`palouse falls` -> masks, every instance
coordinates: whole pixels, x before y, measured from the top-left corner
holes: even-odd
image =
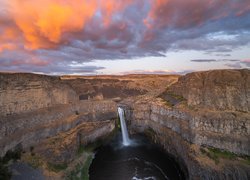
[[[250,4],[249,0],[89,0],[0,0],[0,180],[250,180],[250,15]]]

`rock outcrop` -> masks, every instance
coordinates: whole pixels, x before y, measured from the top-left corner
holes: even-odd
[[[100,121],[88,122],[84,122],[77,126],[65,132],[62,132],[50,138],[45,139],[40,142],[38,147],[36,147],[35,152],[39,154],[44,160],[45,158],[47,162],[55,164],[60,164],[69,163],[75,159],[81,145],[87,145],[95,142],[95,141],[104,139],[115,130],[115,119],[113,120]]]
[[[177,83],[168,90],[171,91],[178,95],[183,96],[187,101],[188,105],[193,106],[202,107],[215,110],[229,110],[245,112],[250,112],[250,70],[244,69],[242,70],[216,70],[212,71],[200,72],[191,73],[185,76],[180,77]]]
[[[31,112],[43,108],[51,107],[55,105],[70,104],[77,101],[78,97],[76,95],[75,91],[67,84],[62,82],[59,77],[52,77],[43,75],[39,75],[20,73],[14,74],[0,74],[0,116],[12,115],[13,114],[18,114],[26,112]]]

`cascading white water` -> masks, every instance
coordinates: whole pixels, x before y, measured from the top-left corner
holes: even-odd
[[[124,111],[121,107],[118,107],[118,112],[120,119],[121,129],[122,131],[123,145],[126,146],[130,145],[130,140],[128,134],[127,128],[125,120]]]

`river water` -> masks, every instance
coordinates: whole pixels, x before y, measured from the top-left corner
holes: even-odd
[[[157,145],[153,144],[147,139],[141,135],[137,135],[131,138],[131,145],[125,147],[122,143],[122,136],[120,133],[114,140],[107,144],[97,149],[95,156],[89,170],[90,180],[163,180],[167,179],[172,180],[181,180],[185,179],[184,175],[179,166],[176,162],[172,157],[172,156],[166,153]]]

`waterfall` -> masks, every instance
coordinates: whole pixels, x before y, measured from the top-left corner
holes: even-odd
[[[120,119],[121,128],[122,132],[123,144],[124,146],[128,146],[130,144],[130,140],[128,134],[127,128],[125,120],[124,111],[121,107],[118,107],[118,112]]]

